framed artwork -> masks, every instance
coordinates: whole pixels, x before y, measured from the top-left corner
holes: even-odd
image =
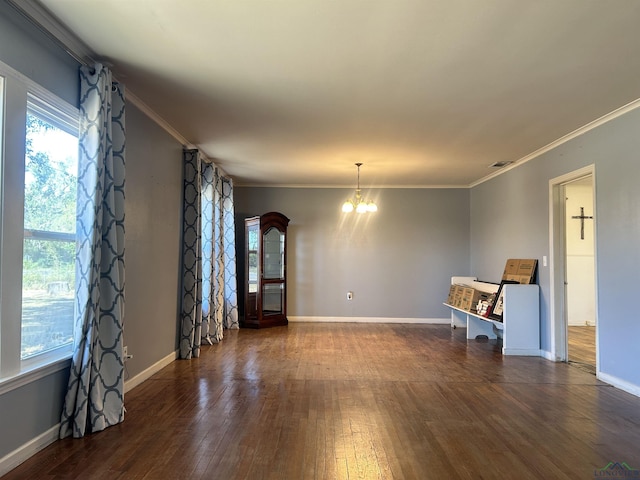
[[[504,301],[504,285],[509,284],[518,284],[518,282],[510,280],[503,280],[500,285],[496,293],[494,302],[488,315],[491,319],[502,322],[503,321]]]

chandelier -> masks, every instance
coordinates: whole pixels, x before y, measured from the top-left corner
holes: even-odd
[[[348,200],[344,203],[342,207],[342,211],[346,213],[353,212],[354,210],[358,213],[375,212],[377,211],[377,206],[373,201],[369,201],[365,200],[362,196],[359,182],[360,176],[360,167],[363,163],[354,163],[357,167],[357,186],[354,198]]]

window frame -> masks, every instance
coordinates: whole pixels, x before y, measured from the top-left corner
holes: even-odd
[[[34,103],[55,121],[72,128],[78,125],[79,109],[63,100],[12,68],[0,61],[0,157],[0,369],[0,394],[18,387],[66,367],[72,354],[73,346],[68,345],[21,360],[22,300],[22,275],[24,228],[24,201],[27,105]]]

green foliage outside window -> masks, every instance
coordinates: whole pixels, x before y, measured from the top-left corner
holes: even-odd
[[[22,287],[22,312],[21,357],[24,359],[73,342],[76,238],[75,237],[77,181],[77,138],[44,119],[28,111],[26,126],[25,182],[24,199],[24,229]]]
[[[27,131],[25,167],[25,194],[24,229],[63,233],[75,235],[77,177],[75,173],[76,159],[67,157],[53,159],[44,151],[34,148],[34,141],[56,128],[36,116],[29,114],[27,118]],[[73,285],[75,250],[75,242],[63,241],[51,241],[26,238],[24,245],[23,288],[46,288],[50,281],[65,281]]]

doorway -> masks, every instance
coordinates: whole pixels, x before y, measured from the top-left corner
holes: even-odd
[[[596,329],[595,298],[595,255],[593,201],[593,176],[590,175],[565,184],[565,227],[566,305],[568,361],[595,373],[596,357],[595,335]]]
[[[551,201],[551,312],[553,328],[553,351],[556,360],[568,362],[593,373],[598,372],[596,286],[595,275],[595,220],[594,170],[592,166],[550,181]]]

